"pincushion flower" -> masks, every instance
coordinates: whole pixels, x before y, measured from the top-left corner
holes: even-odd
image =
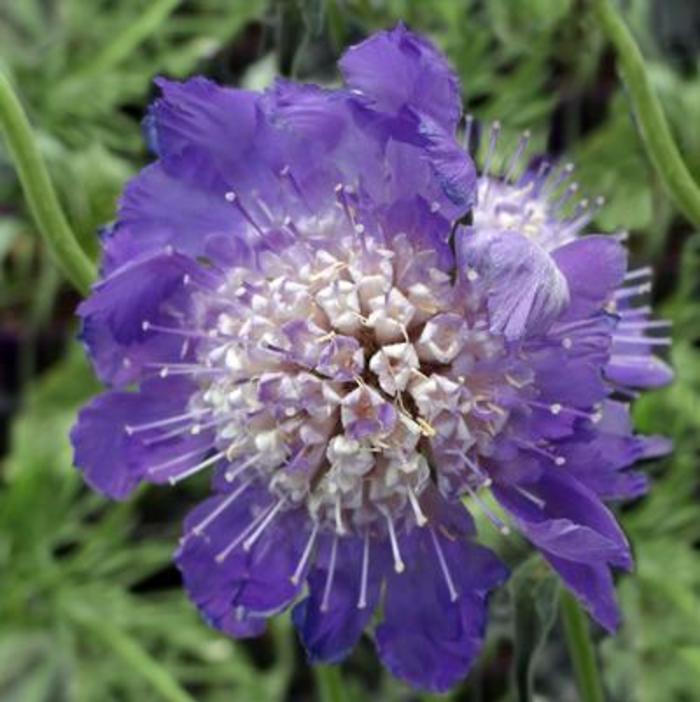
[[[646,289],[647,270],[626,273],[626,254],[618,238],[583,233],[589,214],[562,217],[557,170],[525,168],[520,147],[503,174],[492,169],[496,129],[481,176],[456,135],[462,112],[457,81],[444,59],[429,43],[400,26],[350,49],[339,62],[346,84],[337,91],[280,81],[263,94],[224,88],[200,78],[181,83],[158,80],[162,93],[147,116],[147,132],[158,158],[125,188],[116,223],[104,236],[102,278],[79,309],[84,342],[100,379],[111,388],[83,409],[72,435],[76,463],[93,489],[122,500],[141,482],[174,483],[209,469],[212,495],[188,516],[176,558],[189,594],[210,624],[235,637],[259,635],[269,617],[288,608],[311,661],[339,662],[372,624],[378,655],[393,674],[420,688],[443,692],[465,676],[483,641],[488,593],[508,575],[496,555],[477,543],[475,525],[465,504],[483,511],[504,532],[515,528],[534,544],[597,620],[611,631],[619,622],[610,567],[631,567],[629,544],[603,501],[633,497],[646,489],[644,477],[628,469],[636,460],[666,451],[664,440],[634,435],[625,402],[640,389],[668,381],[671,372],[651,352],[666,339],[654,337],[648,308],[633,304]],[[502,508],[498,516],[482,497],[489,490]]]

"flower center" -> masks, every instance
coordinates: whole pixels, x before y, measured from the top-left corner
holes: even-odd
[[[192,409],[209,411],[218,422],[216,444],[229,461],[224,478],[232,482],[245,474],[264,480],[284,504],[305,504],[316,522],[340,534],[359,532],[372,525],[391,530],[396,522],[426,522],[419,499],[431,480],[446,495],[488,484],[487,468],[480,463],[510,415],[500,389],[528,383],[498,337],[489,333],[484,309],[471,281],[453,278],[438,267],[434,252],[416,250],[403,235],[393,238],[390,249],[356,231],[310,246],[302,238],[279,253],[261,254],[257,270],[232,268],[215,294],[199,292],[196,304],[201,325],[210,331],[199,349],[200,361],[210,370],[192,401]]]

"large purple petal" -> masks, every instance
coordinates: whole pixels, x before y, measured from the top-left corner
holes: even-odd
[[[273,514],[271,520],[266,521],[276,503],[265,488],[243,486],[231,487],[232,492],[212,498],[190,513],[185,524],[185,534],[176,558],[190,596],[212,624],[221,628],[233,616],[237,621],[265,618],[285,608],[298,594],[301,584],[291,581],[308,538],[307,517],[304,510],[294,509]]]
[[[180,326],[174,312],[185,310],[191,293],[185,283],[186,277],[208,284],[210,277],[190,258],[167,250],[137,260],[116,270],[109,276],[94,286],[92,293],[77,309],[82,321],[81,338],[87,348],[97,374],[103,382],[117,386],[127,385],[140,377],[146,364],[181,360],[182,337],[159,333],[144,328],[144,322],[172,327]]]
[[[92,488],[114,499],[124,499],[144,479],[154,482],[163,482],[197,463],[212,445],[212,435],[206,431],[194,436],[188,431],[160,440],[162,436],[175,428],[188,426],[187,420],[140,431],[132,429],[186,413],[187,400],[193,391],[192,383],[180,378],[150,380],[137,392],[107,392],[94,398],[79,414],[78,421],[70,433],[75,452],[74,463],[83,472],[85,479]]]
[[[461,114],[461,104],[458,80],[444,57],[429,42],[407,30],[404,25],[400,24],[394,29],[377,33],[362,43],[350,48],[341,59],[339,65],[348,86],[364,95],[376,109],[394,114],[406,106],[428,116],[447,130],[454,131]]]
[[[364,540],[356,537],[341,538],[338,542],[326,608],[322,609],[329,576],[333,537],[327,536],[320,550],[319,560],[308,576],[309,596],[297,605],[292,612],[292,618],[311,662],[338,663],[353,649],[373,615],[379,598],[380,587],[389,555],[387,544],[373,540],[369,547],[365,599],[361,608],[362,567],[364,555]]]
[[[191,146],[196,144],[209,153],[235,161],[245,152],[256,131],[258,118],[256,106],[260,95],[253,92],[222,87],[202,77],[196,77],[181,83],[161,78],[156,79],[156,85],[161,89],[162,95],[151,107],[147,119],[146,130],[158,155],[165,157],[178,155]]]
[[[631,553],[627,541],[612,515],[591,491],[560,470],[547,467],[537,481],[519,486],[493,485],[494,494],[503,507],[509,512],[519,530],[539,548],[543,554],[562,575],[565,581],[593,615],[606,627],[613,621],[607,616],[610,602],[615,600],[611,577],[607,572],[611,565],[627,569],[632,567]]]
[[[458,264],[463,271],[468,268],[475,272],[488,294],[488,307],[492,332],[502,333],[509,339],[517,339],[523,335],[545,331],[549,325],[566,307],[569,302],[569,294],[566,281],[548,253],[534,241],[515,231],[499,231],[477,230],[468,227],[458,230],[457,247]]]
[[[627,263],[626,251],[616,239],[600,235],[590,235],[564,245],[552,252],[552,257],[567,281],[571,300],[564,319],[579,319],[598,311],[622,282],[625,274]]]
[[[614,633],[619,626],[621,615],[615,596],[615,589],[613,579],[609,568],[604,563],[582,563],[558,558],[547,552],[542,554],[557,572],[568,587],[584,605],[593,617],[598,622],[610,633]]]
[[[607,401],[602,404],[600,419],[594,430],[579,432],[568,440],[560,443],[556,452],[565,459],[567,472],[604,499],[631,499],[644,493],[648,486],[648,479],[642,473],[627,469],[641,459],[663,456],[671,450],[670,442],[660,437],[645,437],[634,435],[628,408],[620,402]]]
[[[376,633],[376,643],[381,660],[394,675],[419,688],[435,692],[445,692],[466,676],[482,646],[486,621],[486,600],[489,590],[502,582],[506,576],[506,571],[496,558],[484,548],[466,542],[455,535],[448,537],[436,529],[431,533],[431,526],[405,535],[400,539],[400,549],[407,569],[401,574],[389,573],[384,604],[384,619]],[[440,561],[436,544],[440,547],[451,582],[450,586]]]

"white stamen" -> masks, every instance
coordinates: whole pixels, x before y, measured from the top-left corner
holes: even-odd
[[[474,489],[468,484],[468,483],[464,483],[467,490],[488,519],[497,527],[501,534],[505,536],[509,535],[511,531],[509,526],[504,523],[489,507],[480,497]]]
[[[196,339],[210,339],[212,334],[207,334],[201,331],[195,331],[154,324],[145,319],[142,323],[142,330],[145,332],[150,331]]]
[[[232,482],[251,465],[255,463],[261,456],[258,454],[254,454],[240,465],[235,467],[232,471],[227,471],[224,477],[227,482]],[[230,452],[227,449],[227,456],[228,460],[231,460]]]
[[[315,522],[311,533],[305,547],[300,560],[294,573],[290,579],[293,585],[298,585],[304,570],[311,554],[319,529],[319,523]]]
[[[335,535],[332,544],[328,571],[321,605],[320,606],[320,611],[324,613],[328,611],[330,598],[335,572],[338,543],[338,536]]]
[[[525,497],[532,502],[537,505],[538,508],[542,509],[545,507],[546,501],[534,495],[527,490],[517,485],[515,487],[517,491]]]
[[[649,282],[627,288],[618,289],[614,294],[615,299],[618,300],[626,299],[651,292],[652,286],[650,282]]]
[[[527,130],[522,134],[517,147],[506,169],[504,176],[504,181],[509,182],[512,180],[513,176],[521,161],[522,157],[531,137],[531,132]]]
[[[269,525],[285,503],[286,499],[284,497],[279,499],[275,505],[251,535],[247,538],[243,544],[243,550],[248,552]]]
[[[172,485],[174,485],[182,480],[191,476],[212,465],[227,455],[225,451],[221,451],[198,464],[177,475],[169,477],[168,482]]]
[[[638,344],[654,346],[667,346],[671,344],[671,339],[667,337],[659,338],[660,337],[634,336],[626,336],[613,334],[612,337],[614,341],[627,344]]]
[[[429,529],[434,547],[445,581],[449,594],[451,602],[455,602],[458,599],[459,595],[454,585],[453,579],[450,572],[440,543],[434,531]]]
[[[271,510],[275,508],[275,504],[272,505],[265,508],[244,528],[242,532],[235,537],[224,549],[215,556],[215,561],[220,564],[224,562],[226,559],[237,547],[258,525],[262,521],[268,516]]]
[[[485,157],[482,171],[483,175],[488,176],[490,173],[491,165],[496,145],[500,134],[501,126],[499,121],[494,121],[491,126],[486,156]],[[487,188],[490,181],[487,181]]]
[[[470,148],[471,136],[473,124],[473,115],[467,114],[465,117],[465,125],[463,137],[463,149],[468,153],[470,152]]]
[[[364,609],[367,605],[367,592],[369,568],[370,546],[369,529],[367,529],[364,538],[360,591],[357,606],[358,609]]]
[[[124,428],[127,434],[131,435],[136,433],[158,428],[182,421],[185,421],[211,412],[210,408],[205,410],[197,410],[169,417],[159,420],[138,425],[125,425]]]
[[[641,278],[651,277],[653,270],[650,266],[646,266],[627,272],[624,277],[624,281],[626,282],[634,280]]]
[[[210,447],[205,446],[180,455],[163,463],[151,467],[146,471],[149,475],[169,468],[193,457],[203,455]]]
[[[423,527],[429,521],[425,515],[422,511],[420,505],[412,488],[409,486],[407,490],[408,497],[415,516],[416,522],[419,527]]]
[[[195,535],[199,535],[218,517],[247,489],[251,482],[250,480],[241,484],[236,490],[231,493],[205,518],[192,528],[191,533]]]
[[[622,330],[641,330],[663,328],[669,328],[673,324],[671,320],[649,320],[647,321],[642,321],[638,322],[630,321],[623,321],[619,323],[618,328]]]
[[[335,500],[334,510],[336,529],[337,534],[342,535],[346,533],[346,529],[343,523],[342,518],[342,514],[341,497],[339,493]]]
[[[387,523],[391,546],[392,554],[394,561],[394,569],[397,574],[401,574],[405,569],[405,565],[402,561],[395,529],[392,519],[387,510],[383,511]]]

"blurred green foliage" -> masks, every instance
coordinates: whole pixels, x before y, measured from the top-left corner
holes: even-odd
[[[679,379],[672,387],[641,398],[634,410],[640,430],[671,435],[677,447],[672,457],[646,466],[655,483],[651,495],[620,511],[637,555],[638,572],[619,581],[626,621],[618,637],[598,640],[609,699],[621,702],[693,702],[700,699],[700,522],[698,464],[700,437],[700,236],[675,212],[645,154],[611,54],[581,0],[24,0],[0,3],[0,66],[14,82],[29,114],[65,210],[85,250],[96,256],[98,227],[111,220],[122,184],[147,161],[139,123],[152,96],[151,79],[159,74],[181,77],[200,72],[228,82],[263,88],[280,72],[323,82],[337,81],[333,63],[345,46],[401,18],[444,48],[463,81],[465,104],[480,120],[501,120],[506,148],[526,127],[533,131],[533,152],[550,151],[576,161],[582,190],[608,199],[596,222],[601,230],[628,229],[634,259],[652,259],[657,269],[658,304],[674,324],[673,362]],[[73,468],[67,435],[78,406],[98,389],[78,347],[72,342],[74,297],[62,282],[40,246],[6,153],[0,147],[0,421],[8,422],[0,483],[0,701],[5,702],[92,702],[160,700],[312,700],[315,693],[286,619],[281,619],[261,644],[235,644],[207,628],[180,590],[169,560],[177,539],[178,523],[196,492],[144,491],[137,500],[112,506],[87,491]],[[510,589],[495,597],[489,640],[476,671],[452,699],[476,701],[537,699],[564,702],[576,699],[560,626],[552,620],[553,583],[540,561],[526,561]],[[694,3],[630,0],[624,15],[648,60],[649,71],[688,167],[700,181],[700,39],[686,29],[700,18]],[[416,695],[381,674],[371,652],[361,646],[344,669],[349,700],[411,701]],[[512,562],[521,558],[519,543],[504,545]]]

